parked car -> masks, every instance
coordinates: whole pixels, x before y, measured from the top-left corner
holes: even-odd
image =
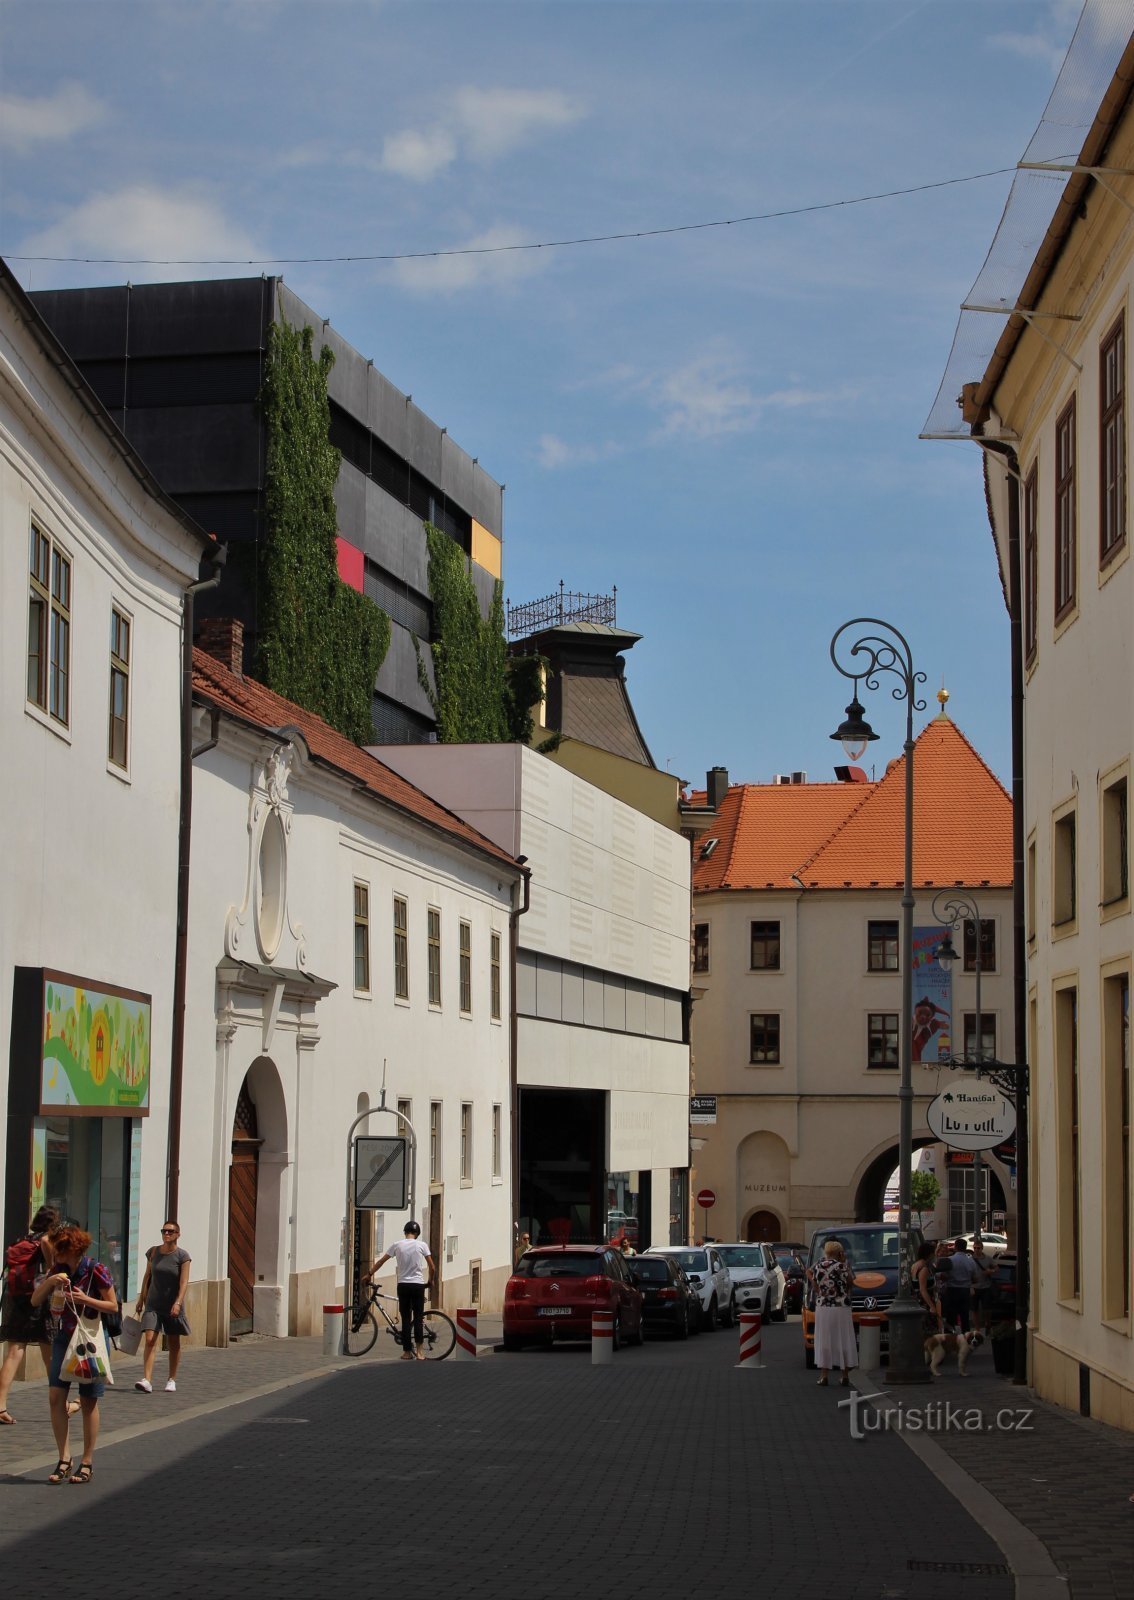
[[[990,1257],[995,1257],[1009,1249],[1007,1235],[1001,1232],[982,1230],[981,1237],[985,1252]],[[976,1233],[966,1233],[956,1236],[963,1238],[971,1251],[975,1241]]]
[[[607,1224],[606,1237],[609,1242],[620,1242],[624,1236],[633,1247],[637,1246],[639,1235],[639,1218],[620,1209],[613,1209],[607,1212]]]
[[[606,1244],[590,1245],[569,1244],[532,1247],[521,1257],[506,1285],[503,1314],[503,1343],[506,1350],[518,1350],[524,1342],[537,1340],[548,1345],[555,1340],[590,1339],[592,1313],[607,1307],[614,1315],[614,1349],[626,1342],[643,1343],[642,1296],[620,1251]]]
[[[1004,1251],[995,1258],[989,1276],[989,1283],[984,1297],[982,1309],[985,1323],[988,1328],[1005,1321],[1014,1321],[1016,1314],[1017,1253]]]
[[[737,1311],[758,1311],[764,1321],[782,1320],[786,1314],[783,1308],[785,1278],[772,1245],[755,1242],[721,1243],[718,1247],[730,1276]]]
[[[898,1224],[877,1222],[836,1224],[815,1229],[810,1242],[807,1261],[809,1270],[818,1261],[828,1240],[837,1239],[842,1243],[854,1274],[851,1303],[856,1328],[863,1316],[882,1316],[881,1346],[884,1357],[888,1350],[888,1333],[885,1313],[898,1291],[900,1274]],[[815,1311],[814,1290],[809,1284],[804,1297],[802,1316],[805,1362],[808,1368],[814,1367],[814,1329]],[[918,1228],[912,1226],[909,1233],[911,1258],[921,1245],[922,1235]]]
[[[645,1253],[629,1260],[630,1276],[642,1293],[642,1315],[646,1327],[666,1329],[682,1340],[699,1331],[701,1320],[701,1303],[697,1293],[679,1264],[672,1257]]]
[[[724,1264],[717,1245],[713,1243],[702,1247],[660,1246],[651,1248],[642,1254],[652,1256],[659,1255],[671,1257],[684,1271],[699,1300],[701,1311],[702,1326],[710,1332],[719,1324],[733,1326],[736,1309],[731,1278]]]

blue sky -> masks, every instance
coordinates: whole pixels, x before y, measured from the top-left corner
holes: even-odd
[[[827,738],[850,696],[828,660],[829,637],[847,617],[880,615],[907,633],[932,695],[944,678],[956,720],[1004,780],[1010,773],[1007,627],[974,445],[918,442],[949,351],[958,308],[979,270],[1009,188],[1007,175],[867,204],[647,239],[418,261],[270,265],[268,258],[396,254],[662,228],[837,201],[1013,167],[1038,122],[1080,11],[1078,0],[791,0],[456,3],[320,3],[6,2],[1,13],[2,250],[27,288],[277,271],[505,485],[506,594],[518,601],[567,587],[618,594],[619,623],[644,636],[627,661],[632,696],[657,764],[699,782],[713,763],[750,782],[793,768],[828,778],[840,752]],[[873,696],[879,764],[900,751],[902,711]],[[254,261],[256,266],[143,266],[138,257]],[[131,265],[32,262],[19,256],[130,258]]]

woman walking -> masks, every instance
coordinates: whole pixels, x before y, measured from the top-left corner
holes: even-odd
[[[819,1385],[827,1387],[829,1370],[834,1367],[842,1368],[842,1386],[849,1386],[849,1368],[857,1365],[858,1357],[851,1307],[851,1290],[854,1280],[842,1243],[830,1238],[824,1245],[823,1258],[806,1273],[815,1291],[816,1304],[814,1345],[816,1366],[820,1369]]]
[[[191,1329],[183,1310],[189,1280],[190,1254],[179,1246],[180,1229],[176,1222],[168,1219],[161,1228],[161,1243],[147,1251],[147,1265],[135,1310],[141,1318],[145,1341],[143,1360],[143,1377],[135,1383],[135,1389],[147,1393],[152,1393],[152,1379],[159,1336],[164,1333],[168,1342],[169,1371],[165,1392],[176,1392],[176,1375],[180,1361],[181,1337],[190,1333]]]
[[[7,1409],[9,1390],[16,1371],[28,1346],[35,1343],[39,1346],[46,1373],[50,1371],[51,1335],[47,1325],[47,1307],[33,1305],[32,1296],[37,1278],[51,1269],[52,1261],[47,1235],[59,1222],[59,1213],[52,1206],[41,1206],[32,1218],[29,1232],[9,1250],[8,1255],[18,1257],[14,1265],[10,1259],[0,1325],[0,1341],[9,1344],[6,1357],[0,1369],[0,1426],[13,1426],[16,1420]]]
[[[63,1302],[61,1311],[52,1311],[54,1327],[49,1373],[50,1418],[58,1452],[57,1466],[47,1479],[51,1483],[89,1484],[93,1473],[93,1454],[99,1431],[98,1405],[106,1384],[101,1377],[78,1385],[82,1418],[83,1450],[79,1469],[72,1474],[73,1459],[70,1453],[68,1400],[71,1380],[62,1374],[62,1366],[77,1323],[77,1310],[107,1315],[118,1312],[117,1295],[110,1272],[103,1265],[85,1254],[92,1235],[73,1225],[54,1229],[47,1239],[53,1256],[53,1270],[38,1282],[32,1296],[32,1306],[39,1307],[58,1294]]]
[[[926,1337],[940,1331],[942,1326],[941,1309],[937,1296],[936,1275],[934,1269],[934,1243],[926,1240],[919,1248],[912,1271],[914,1289],[923,1310],[923,1332]]]

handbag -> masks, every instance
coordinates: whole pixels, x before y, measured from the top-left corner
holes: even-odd
[[[80,1309],[72,1294],[68,1294],[71,1308],[76,1317],[76,1326],[67,1347],[62,1365],[63,1374],[81,1383],[90,1383],[98,1379],[113,1385],[107,1342],[100,1314]],[[89,1293],[93,1280],[93,1271],[84,1292]]]
[[[117,1347],[123,1353],[129,1355],[136,1354],[142,1339],[143,1328],[142,1321],[134,1315],[127,1314],[122,1316],[122,1327],[117,1339]]]

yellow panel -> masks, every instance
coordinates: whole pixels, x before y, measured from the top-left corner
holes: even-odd
[[[500,540],[476,520],[472,518],[472,535],[471,554],[474,561],[498,580],[502,575],[502,546]]]

